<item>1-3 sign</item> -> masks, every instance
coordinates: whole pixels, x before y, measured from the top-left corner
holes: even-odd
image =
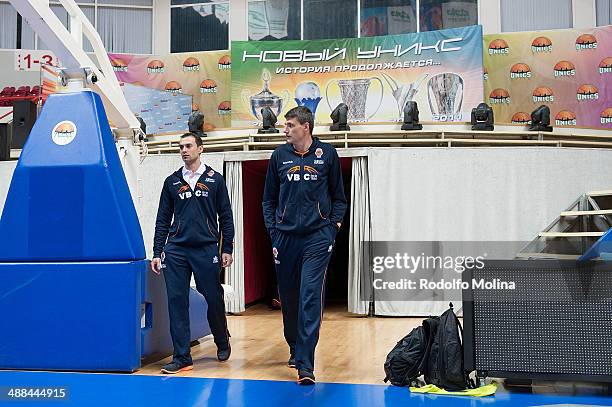
[[[15,51],[15,70],[20,71],[36,71],[40,69],[40,64],[45,64],[57,66],[58,64],[57,58],[51,53],[48,51],[40,51],[34,50],[32,51],[26,50]]]

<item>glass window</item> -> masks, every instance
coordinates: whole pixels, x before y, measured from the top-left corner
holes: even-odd
[[[10,3],[0,3],[0,48],[5,48],[12,49],[16,47],[17,39],[17,12]]]
[[[96,22],[95,21],[95,11],[94,7],[86,6],[82,6],[79,8],[81,8],[87,18],[90,22],[95,27]],[[83,47],[86,52],[93,52],[93,48],[84,35],[83,37]]]
[[[599,26],[603,26],[612,24],[612,0],[596,0],[596,15],[597,20],[596,25]]]
[[[189,4],[190,5],[196,3],[208,3],[219,2],[219,0],[171,0],[171,4],[172,6],[177,5],[185,5]]]
[[[176,52],[199,51],[229,49],[229,3],[198,4],[190,6],[178,7],[171,8],[171,52]]]
[[[462,0],[458,1],[442,0],[420,0],[419,13],[420,31],[429,31],[450,28],[455,28],[478,24],[478,13],[477,0]]]
[[[21,32],[21,49],[35,49],[36,39],[36,35],[34,31],[27,22],[26,19],[22,19]]]
[[[151,0],[97,0],[97,3],[102,5],[106,4],[115,5],[125,5],[146,6],[152,6],[153,1]],[[76,0],[77,3],[81,2],[81,0]]]
[[[55,6],[51,5],[51,8],[54,13],[68,30],[70,29],[70,19],[65,9],[61,6]],[[81,9],[89,20],[95,27],[95,11],[93,6],[80,6]],[[39,36],[38,39],[37,49],[46,50],[50,48],[44,43],[44,39]],[[92,52],[93,50],[91,46],[83,35],[83,44],[85,52]],[[34,32],[33,34],[33,30],[31,34],[33,40]],[[26,48],[24,44],[21,48]]]
[[[69,17],[66,11],[63,6],[55,6],[51,5],[50,7],[53,12],[58,18],[63,25],[67,28],[69,27]],[[37,49],[44,50],[48,50],[49,48],[44,42],[43,38],[39,36],[38,38]],[[22,48],[25,48],[24,44],[22,44]]]
[[[400,34],[417,32],[416,8],[416,0],[361,0],[360,33],[362,37]]]
[[[572,4],[572,0],[539,0],[534,2],[533,0],[501,0],[501,27],[503,32],[530,31],[552,29],[571,28],[573,25]],[[524,11],[529,9],[529,13]]]
[[[248,20],[249,40],[280,40],[301,39],[301,0],[249,0],[248,7]]]
[[[118,53],[140,53],[147,54],[152,52],[152,9],[101,7],[98,10],[98,25],[97,30],[107,51]]]
[[[357,0],[303,0],[304,20],[304,39],[347,38],[357,37]]]

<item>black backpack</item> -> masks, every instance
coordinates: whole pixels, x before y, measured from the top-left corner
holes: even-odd
[[[389,381],[396,386],[409,386],[421,375],[426,364],[428,350],[433,341],[437,324],[437,319],[431,318],[423,322],[423,325],[415,328],[407,335],[399,341],[387,356],[384,366],[386,376],[384,380],[385,383]]]
[[[426,383],[435,385],[449,391],[455,391],[467,389],[469,384],[467,373],[464,370],[464,365],[462,339],[463,333],[461,325],[453,310],[453,306],[450,302],[450,308],[441,315],[439,319],[439,323],[431,345],[423,373]]]

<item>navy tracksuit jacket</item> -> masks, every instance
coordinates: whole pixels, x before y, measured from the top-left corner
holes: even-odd
[[[163,185],[156,222],[153,257],[161,257],[167,292],[171,334],[174,348],[173,360],[183,364],[191,364],[189,313],[189,285],[193,271],[197,289],[205,298],[208,306],[207,317],[216,345],[223,348],[229,343],[222,286],[220,282],[221,260],[219,256],[218,242],[220,238],[219,232],[218,217],[223,238],[222,253],[232,254],[233,249],[234,229],[231,206],[225,182],[222,176],[206,165],[206,172],[198,179],[194,191],[183,178],[181,169],[167,177]]]
[[[344,193],[340,163],[336,150],[330,145],[313,137],[313,143],[307,152],[298,154],[289,143],[277,148],[273,153],[269,163],[263,199],[263,211],[266,225],[271,237],[282,308],[285,338],[296,361],[296,368],[314,371],[314,351],[318,342],[323,306],[323,292],[326,272],[338,229],[336,223],[342,222],[347,206],[346,198]]]

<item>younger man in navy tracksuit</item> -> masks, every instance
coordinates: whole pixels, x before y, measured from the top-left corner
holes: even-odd
[[[220,268],[229,266],[232,262],[234,228],[230,201],[223,177],[211,168],[200,162],[200,155],[203,150],[202,140],[197,134],[186,133],[181,138],[179,145],[184,166],[166,178],[162,190],[155,229],[153,261],[150,266],[158,275],[163,267],[167,292],[171,334],[174,350],[172,362],[163,366],[161,372],[171,374],[192,369],[193,365],[190,353],[189,298],[189,287],[192,271],[194,276],[197,290],[205,297],[208,307],[207,318],[218,349],[217,354],[219,361],[228,360],[231,351],[224,304],[223,291],[220,281]],[[221,260],[219,256],[219,227],[222,233]]]
[[[271,237],[283,315],[284,335],[290,349],[289,366],[298,368],[298,384],[311,384],[315,383],[314,368],[314,353],[318,341],[323,307],[323,293],[326,272],[336,235],[341,226],[347,203],[344,193],[340,163],[336,150],[330,145],[312,136],[314,121],[311,111],[305,107],[297,107],[287,111],[285,131],[287,143],[277,148],[273,153],[269,163],[263,199],[263,208],[265,223]]]

